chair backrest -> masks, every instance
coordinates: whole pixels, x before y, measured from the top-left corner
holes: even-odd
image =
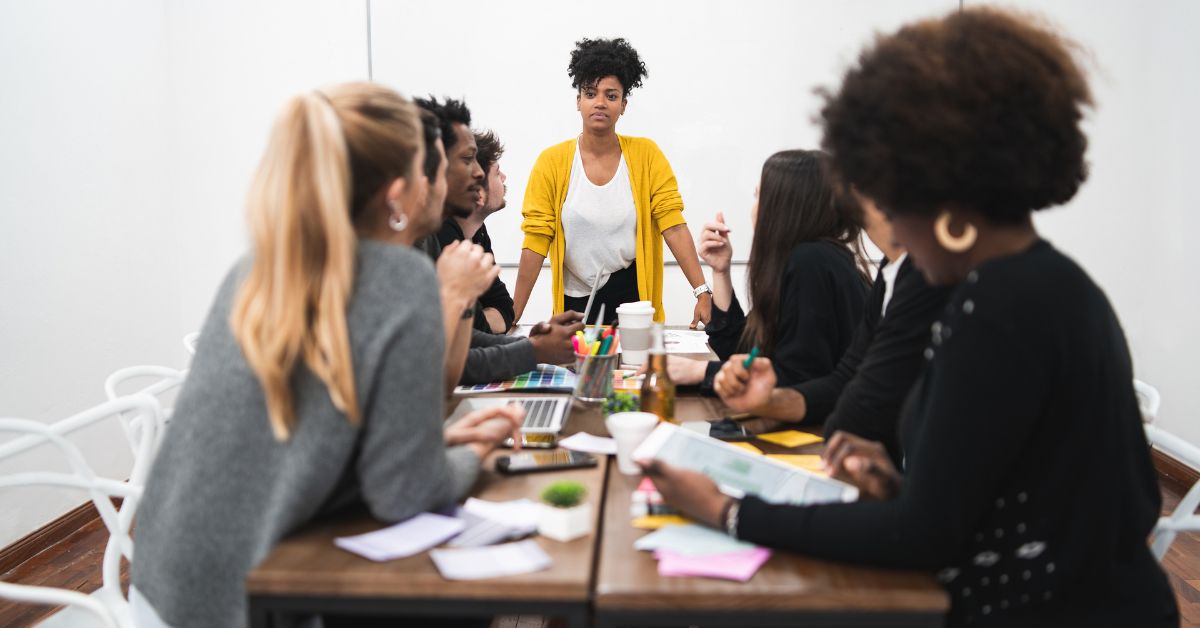
[[[152,456],[156,454],[173,411],[172,405],[168,403],[166,397],[180,387],[186,378],[187,372],[168,367],[149,365],[140,365],[121,369],[111,374],[106,380],[104,385],[106,397],[111,401],[123,396],[120,391],[129,381],[144,380],[151,382],[140,389],[125,394],[143,394],[153,397],[159,402],[160,409],[155,418],[159,423],[156,427],[157,439],[151,452]],[[140,418],[136,413],[121,413],[121,425],[132,447],[139,440]]]
[[[1147,424],[1153,423],[1158,413],[1161,403],[1161,396],[1158,390],[1154,387],[1138,379],[1134,379],[1133,384],[1143,422]]]
[[[196,352],[196,349],[200,334],[197,330],[196,332],[190,332],[184,336],[183,341],[184,346],[190,355],[194,356]]]
[[[1200,448],[1180,438],[1153,425],[1161,403],[1161,396],[1155,387],[1135,379],[1134,386],[1137,393],[1147,439],[1151,446],[1195,469],[1200,469]],[[1159,519],[1151,535],[1151,550],[1160,562],[1179,532],[1200,530],[1200,518],[1195,513],[1200,504],[1200,482],[1197,482],[1188,490],[1172,513]]]
[[[0,418],[0,431],[22,435],[0,445],[0,462],[47,444],[57,447],[66,462],[70,472],[39,470],[0,475],[0,489],[25,486],[48,486],[86,491],[110,534],[102,564],[102,595],[89,596],[70,589],[0,583],[0,597],[31,603],[75,606],[94,613],[105,626],[116,628],[132,625],[127,601],[121,594],[119,571],[121,558],[133,561],[133,543],[130,530],[158,441],[157,429],[161,424],[159,403],[147,394],[135,394],[108,401],[85,411],[51,424],[19,418]],[[127,481],[98,476],[78,447],[66,437],[73,432],[111,418],[123,421],[130,416],[137,420],[137,439],[130,441],[134,463]],[[120,507],[113,505],[114,496],[122,499]]]

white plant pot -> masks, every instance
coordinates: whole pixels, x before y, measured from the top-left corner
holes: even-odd
[[[569,541],[591,533],[593,520],[592,508],[590,503],[585,503],[571,508],[558,508],[542,504],[542,513],[539,521],[538,530],[539,534],[561,542]]]

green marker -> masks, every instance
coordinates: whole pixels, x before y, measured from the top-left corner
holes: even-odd
[[[743,368],[748,370],[750,367],[754,359],[758,356],[759,352],[759,348],[755,345],[750,351],[747,357],[743,362]]]

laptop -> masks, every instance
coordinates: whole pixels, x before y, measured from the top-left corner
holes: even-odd
[[[526,434],[556,434],[562,431],[571,403],[571,397],[567,395],[553,395],[543,394],[524,396],[492,395],[463,398],[448,419],[446,423],[451,423],[476,410],[506,405],[510,403],[519,403],[526,409],[526,416],[521,431]]]

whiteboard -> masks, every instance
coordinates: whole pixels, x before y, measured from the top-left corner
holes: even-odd
[[[628,109],[616,128],[620,134],[649,137],[657,142],[675,169],[692,237],[721,210],[731,228],[735,260],[748,260],[751,235],[749,212],[764,160],[777,150],[819,147],[819,131],[812,121],[820,106],[813,87],[833,84],[875,32],[893,30],[906,22],[959,9],[959,0],[854,0],[830,2],[700,0],[669,2],[617,0],[598,5],[537,0],[518,4],[469,0],[453,3],[371,0],[371,58],[373,78],[406,94],[464,98],[472,111],[474,127],[495,130],[507,148],[500,165],[508,177],[508,208],[490,217],[487,224],[499,263],[517,263],[522,241],[520,209],[529,172],[538,154],[546,147],[578,135],[582,127],[566,68],[576,39],[625,36],[638,51],[650,72],[642,87],[630,94]]]

